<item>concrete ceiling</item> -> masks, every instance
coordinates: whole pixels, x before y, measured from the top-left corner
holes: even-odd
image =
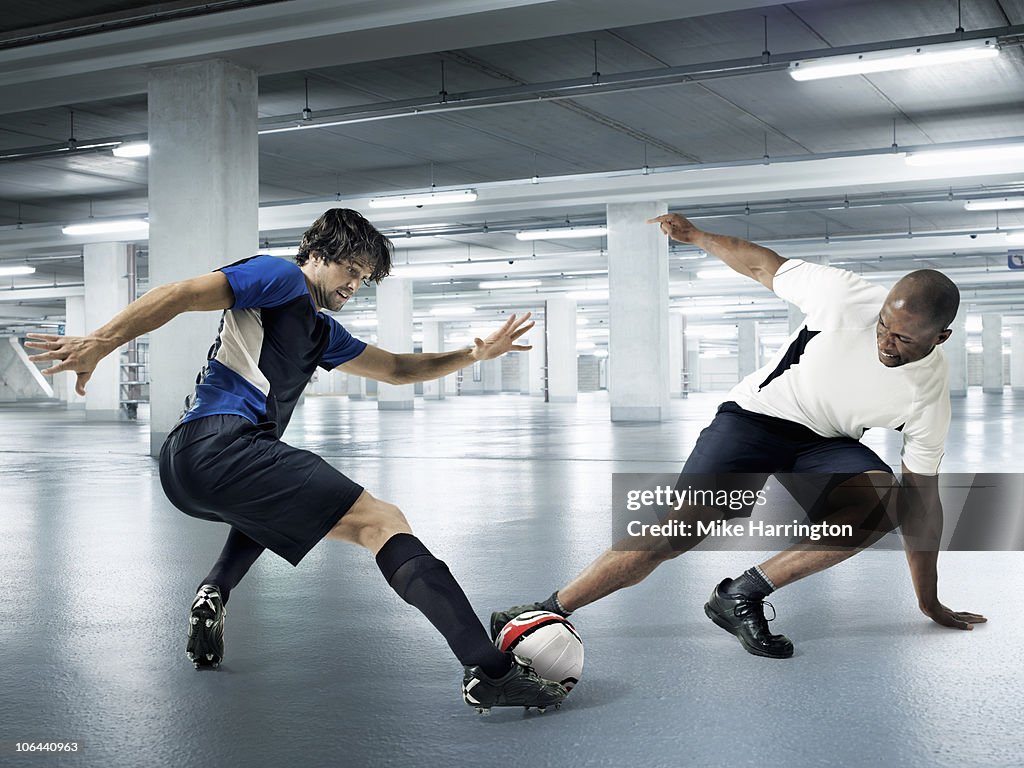
[[[786,255],[822,256],[882,280],[922,265],[946,269],[960,284],[972,312],[1024,313],[1024,272],[1007,271],[1005,230],[1024,230],[1024,211],[993,213],[964,211],[964,200],[1024,193],[1024,158],[987,166],[908,168],[901,150],[962,142],[1024,141],[1024,0],[963,0],[961,23],[967,36],[987,29],[1001,41],[998,60],[814,82],[795,82],[785,72],[789,60],[804,52],[868,48],[952,34],[959,22],[955,0],[815,0],[793,3],[734,0],[577,0],[455,0],[426,4],[412,0],[290,0],[281,2],[169,3],[71,2],[23,5],[0,26],[0,159],[0,236],[0,265],[30,261],[39,270],[33,277],[0,279],[0,327],[22,330],[35,320],[60,318],[60,306],[51,293],[34,300],[26,288],[81,283],[81,240],[60,235],[60,225],[83,218],[147,212],[147,161],[113,158],[108,150],[65,152],[66,142],[146,136],[146,72],[151,66],[216,56],[258,69],[261,131],[294,125],[308,95],[315,122],[331,126],[260,135],[261,240],[287,247],[324,208],[340,204],[360,209],[397,237],[399,263],[413,265],[418,311],[446,299],[481,306],[478,322],[487,324],[501,309],[536,309],[545,294],[571,286],[608,287],[604,240],[519,242],[516,230],[572,222],[603,222],[607,203],[658,199],[707,228],[764,242]],[[757,285],[695,276],[708,262],[683,249],[672,260],[673,303],[686,306],[702,296],[728,295],[766,319],[781,319],[783,306]],[[471,186],[480,194],[476,204],[379,213],[365,210],[369,196],[426,189],[432,182],[441,188]],[[540,288],[480,291],[478,281],[506,276],[541,278]],[[693,322],[735,322],[740,313],[693,317]],[[605,301],[582,305],[600,323]],[[449,103],[438,104],[442,64]],[[372,289],[355,306],[373,306]]]

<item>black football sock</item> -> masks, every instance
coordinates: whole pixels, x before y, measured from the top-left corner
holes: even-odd
[[[538,604],[543,608],[543,610],[565,617],[569,616],[571,612],[564,609],[558,599],[558,592],[556,591],[550,596]]]
[[[232,528],[219,557],[209,574],[200,585],[211,584],[218,586],[224,605],[228,600],[230,591],[238,584],[265,549],[265,548],[237,529]]]
[[[419,610],[443,636],[463,666],[479,666],[490,678],[502,677],[511,667],[511,658],[497,649],[492,643],[464,593],[444,562],[436,559],[419,540],[411,534],[400,533],[391,537],[376,555],[377,564],[389,584],[403,600]]]
[[[775,588],[758,566],[754,566],[726,584],[724,588],[728,594],[742,594],[757,600],[762,599],[773,592]]]

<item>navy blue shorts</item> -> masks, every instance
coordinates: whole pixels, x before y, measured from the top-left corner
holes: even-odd
[[[212,415],[181,424],[172,431],[160,450],[160,478],[166,495],[178,509],[196,518],[227,523],[295,565],[332,529],[358,498],[364,489],[313,453],[290,446],[277,438],[275,424],[256,425],[239,415]]]
[[[825,500],[833,489],[859,475],[872,471],[893,474],[893,470],[878,455],[858,441],[848,437],[826,438],[797,423],[745,410],[731,400],[720,405],[712,423],[701,432],[677,482],[677,491],[689,486],[725,490],[759,490],[773,473],[812,519],[819,519],[826,513]],[[730,513],[736,516],[749,516],[754,505]]]

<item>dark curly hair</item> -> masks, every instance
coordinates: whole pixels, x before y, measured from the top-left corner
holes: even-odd
[[[339,262],[355,257],[366,258],[372,266],[372,273],[366,280],[378,283],[391,272],[393,245],[389,238],[383,235],[358,212],[350,209],[336,208],[327,211],[314,222],[303,234],[295,260],[301,267],[315,254],[326,261]]]

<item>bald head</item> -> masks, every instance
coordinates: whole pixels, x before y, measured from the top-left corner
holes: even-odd
[[[900,308],[925,320],[931,329],[937,332],[947,329],[953,321],[958,311],[960,297],[958,288],[947,276],[935,270],[923,269],[908,273],[894,285],[887,298],[886,303]]]

